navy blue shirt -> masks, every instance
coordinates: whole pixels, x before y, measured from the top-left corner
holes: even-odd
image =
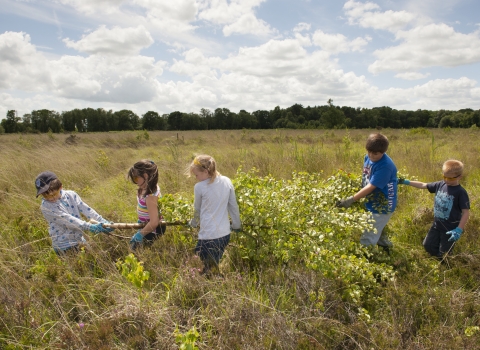
[[[366,197],[366,209],[371,212],[384,214],[393,212],[395,210],[397,203],[397,169],[391,158],[385,153],[380,160],[373,162],[369,159],[368,155],[365,156],[362,177],[362,188],[369,184],[376,186],[375,190]]]
[[[434,227],[440,230],[450,231],[457,227],[461,219],[463,209],[470,209],[469,197],[465,189],[461,185],[453,186],[449,186],[443,181],[428,183],[427,188],[430,193],[435,193],[434,204]]]

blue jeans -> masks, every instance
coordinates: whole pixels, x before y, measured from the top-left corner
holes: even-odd
[[[197,244],[195,248],[195,253],[199,256],[201,260],[204,264],[205,268],[209,269],[211,267],[218,266],[218,265],[227,245],[228,245],[230,238],[230,234],[216,239],[208,240],[198,240]]]

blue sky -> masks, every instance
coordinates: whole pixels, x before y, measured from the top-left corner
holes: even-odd
[[[369,1],[259,0],[0,0],[0,118],[4,118],[8,110],[17,110],[19,115],[45,108],[60,112],[77,108],[129,109],[140,115],[151,110],[162,114],[174,111],[198,112],[202,109],[228,108],[234,112],[244,109],[250,112],[290,106],[296,103],[306,106],[325,105],[330,98],[334,105],[369,108],[383,106],[406,110],[480,108],[480,4],[474,0]]]

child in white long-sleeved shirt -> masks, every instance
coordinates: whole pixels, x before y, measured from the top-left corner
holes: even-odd
[[[230,231],[240,232],[241,228],[239,209],[236,199],[235,192],[232,182],[229,178],[220,174],[216,169],[216,163],[213,157],[206,155],[198,155],[192,162],[187,171],[188,176],[195,175],[197,182],[194,187],[194,217],[190,222],[190,226],[195,227],[200,226],[198,236],[198,240],[195,251],[204,264],[203,274],[210,274],[213,270],[218,271],[219,262],[230,239]],[[229,215],[232,222],[230,227]]]
[[[49,225],[49,234],[52,240],[52,245],[55,251],[58,255],[62,255],[68,251],[78,251],[80,246],[86,242],[82,232],[88,230],[93,233],[97,234],[101,232],[109,233],[114,229],[103,228],[102,223],[109,223],[103,217],[85,203],[76,192],[62,189],[62,183],[54,173],[49,171],[46,171],[39,174],[35,181],[37,192],[36,196],[42,195],[43,199],[40,208],[44,217]],[[96,220],[98,224],[93,224],[82,219],[81,215],[87,218]]]

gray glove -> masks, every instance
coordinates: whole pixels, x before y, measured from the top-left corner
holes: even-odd
[[[337,201],[336,206],[342,208],[349,208],[354,202],[355,201],[353,196],[352,196],[345,199],[340,199],[342,200]]]

